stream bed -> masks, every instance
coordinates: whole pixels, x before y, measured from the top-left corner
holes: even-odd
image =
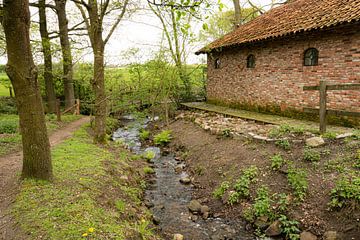
[[[187,176],[186,172],[179,172],[174,170],[178,165],[184,163],[177,161],[175,157],[172,153],[162,154],[160,148],[156,147],[142,147],[139,137],[140,130],[146,127],[150,120],[148,119],[137,120],[130,116],[124,116],[121,120],[124,126],[113,133],[113,140],[121,140],[130,150],[136,154],[141,154],[148,151],[154,152],[155,156],[151,161],[155,171],[154,179],[146,191],[145,200],[151,208],[154,218],[154,220],[165,239],[173,239],[174,234],[182,234],[186,240],[243,240],[258,239],[245,230],[245,224],[243,220],[230,220],[219,218],[209,217],[205,220],[200,216],[193,215],[187,207],[192,199],[193,188],[191,184],[186,185],[179,182],[179,180]]]

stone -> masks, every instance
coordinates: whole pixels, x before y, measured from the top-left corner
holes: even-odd
[[[325,143],[324,139],[321,137],[314,137],[306,139],[306,145],[310,147],[318,147],[324,145]]]
[[[347,133],[341,134],[336,136],[336,139],[341,139],[353,136],[355,134],[351,132],[349,132]]]
[[[210,210],[208,206],[204,205],[202,205],[201,208],[200,213],[201,211],[201,214],[209,213]]]
[[[179,183],[186,184],[190,184],[191,183],[191,179],[188,177],[182,177],[179,181],[181,182]]]
[[[300,240],[317,240],[317,236],[311,233],[312,232],[303,231],[300,235]]]
[[[189,218],[194,222],[196,222],[198,220],[198,216],[197,215],[193,215]]]
[[[208,219],[209,215],[209,212],[205,212],[205,214],[204,212],[202,216],[204,220]]]
[[[269,226],[268,217],[264,216],[260,216],[262,217],[257,218],[254,224],[257,228],[262,229],[262,230],[268,228]]]
[[[199,213],[200,211],[201,213],[201,208],[202,206],[199,201],[195,200],[194,200],[190,201],[190,202],[188,206],[189,210],[194,213],[195,212]]]
[[[173,240],[184,240],[184,236],[181,234],[174,234]]]
[[[277,236],[281,234],[281,230],[280,225],[281,225],[280,221],[276,220],[278,221],[273,222],[265,231],[266,236],[273,237],[273,236]]]
[[[338,235],[336,231],[328,231],[326,232],[325,232],[323,236],[323,240],[336,240],[340,239],[338,237]]]
[[[155,216],[153,216],[152,221],[153,219],[153,223],[156,225],[159,225],[161,221],[159,217]]]

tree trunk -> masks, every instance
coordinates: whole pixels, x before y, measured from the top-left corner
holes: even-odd
[[[234,28],[237,28],[238,24],[241,24],[241,13],[240,0],[233,0],[234,8]]]
[[[29,33],[30,21],[29,2],[26,0],[4,0],[3,26],[6,38],[8,60],[6,71],[11,81],[14,88],[19,115],[23,149],[23,162],[22,177],[27,178],[36,178],[48,180],[52,178],[52,170],[50,150],[50,146],[46,128],[45,119],[39,87],[37,79],[37,70],[34,64],[31,51]]]
[[[46,95],[48,107],[48,112],[53,113],[55,112],[56,108],[56,96],[53,82],[52,63],[52,57],[50,40],[49,35],[47,28],[46,10],[45,5],[45,0],[39,0],[39,11],[40,33],[42,41],[42,50],[44,57],[44,75]]]
[[[66,13],[66,0],[55,0],[56,7],[59,26],[60,38],[60,42],[62,50],[63,62],[63,80],[64,88],[65,104],[65,108],[69,108],[75,104],[74,88],[73,77],[73,66],[71,49],[70,40],[69,42],[68,23]]]
[[[92,82],[92,87],[95,94],[95,130],[94,128],[95,133],[94,140],[98,143],[106,143],[106,124],[107,108],[107,104],[105,90],[104,62],[104,44],[100,33],[100,36],[95,37],[94,42],[93,48],[94,56],[94,78]]]

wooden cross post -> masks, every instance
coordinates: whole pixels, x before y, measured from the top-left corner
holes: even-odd
[[[320,107],[319,111],[320,119],[320,133],[322,134],[326,132],[326,117],[327,113],[326,106],[327,98],[326,94],[327,88],[327,82],[322,80],[320,82]]]

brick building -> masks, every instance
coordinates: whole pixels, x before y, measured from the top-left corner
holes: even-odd
[[[213,42],[196,53],[206,53],[208,57],[208,73],[207,96],[209,101],[251,109],[258,109],[268,111],[302,111],[303,107],[315,107],[319,106],[318,93],[313,91],[303,92],[303,86],[318,85],[320,80],[326,80],[332,83],[360,83],[360,0],[295,0],[271,10]],[[328,95],[328,107],[332,109],[353,111],[360,112],[360,91],[330,91]]]

